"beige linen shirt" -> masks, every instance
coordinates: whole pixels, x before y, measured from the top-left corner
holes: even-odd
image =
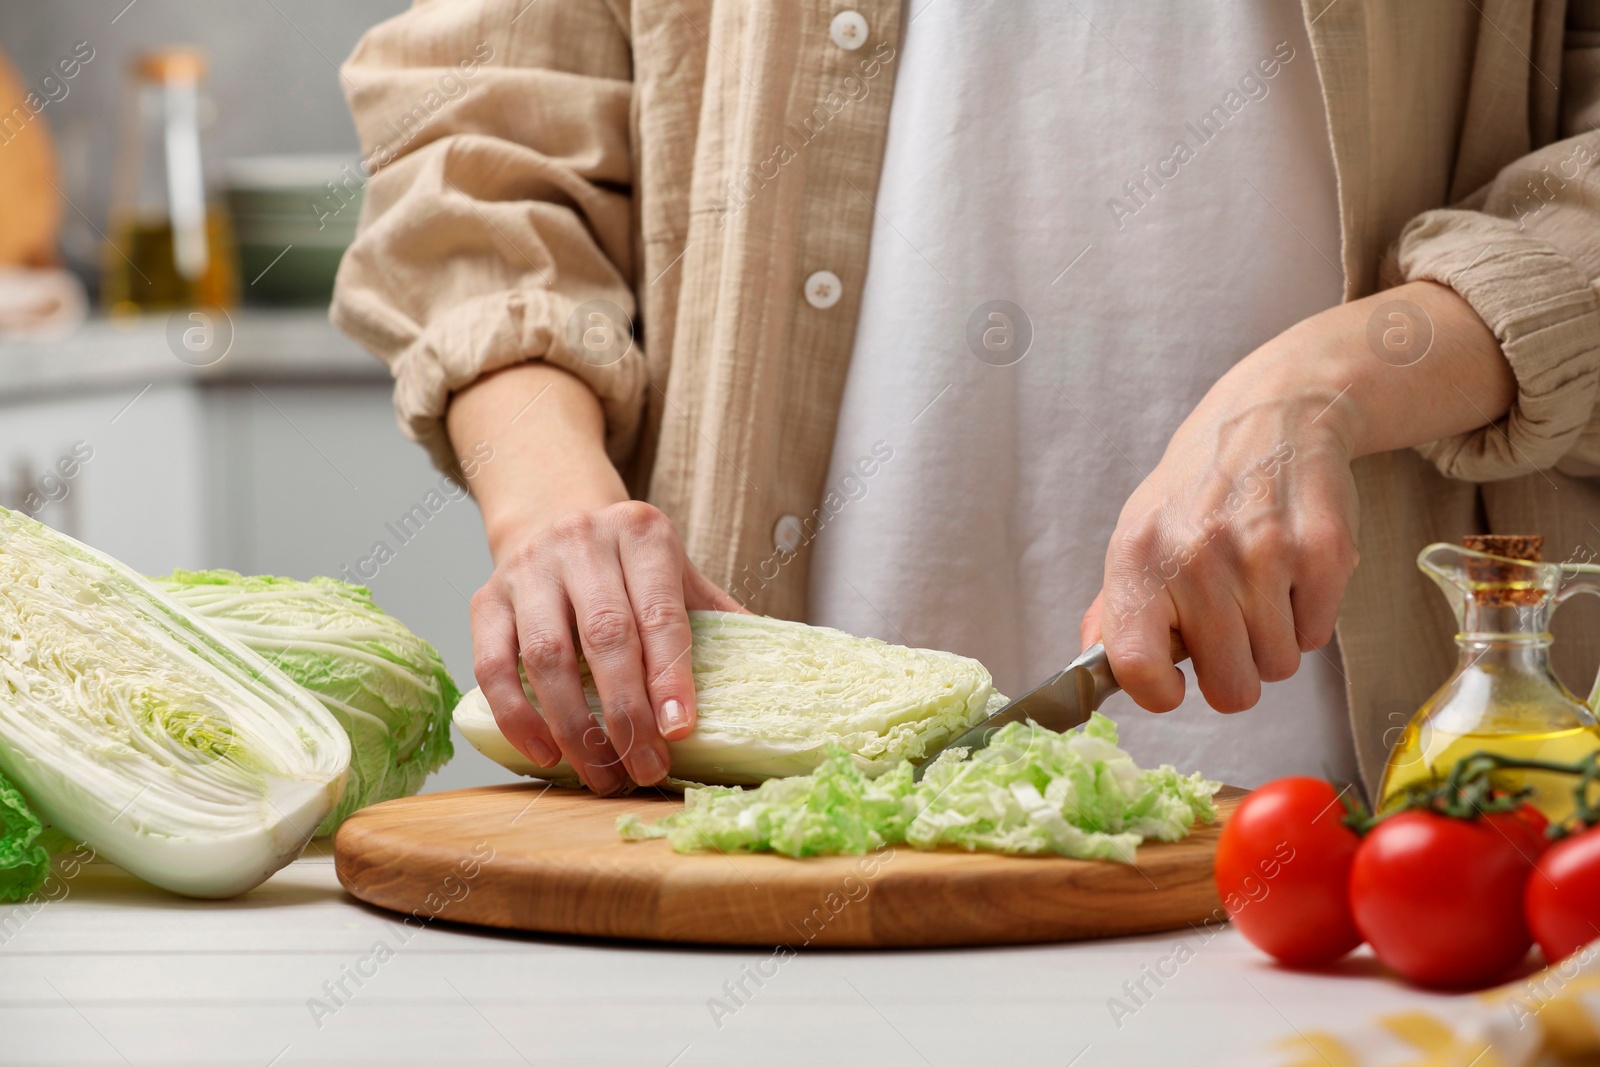
[[[900,28],[898,0],[431,0],[369,31],[342,69],[370,175],[358,238],[340,267],[333,320],[392,366],[399,424],[449,470],[456,464],[442,421],[452,394],[488,371],[539,358],[579,375],[603,402],[610,452],[636,492],[673,517],[695,562],[757,612],[803,617],[808,554],[783,551],[779,519],[815,515],[822,496],[865,274]],[[1496,332],[1520,386],[1507,418],[1471,434],[1358,462],[1360,562],[1340,614],[1339,636],[1357,750],[1370,786],[1400,728],[1454,664],[1453,619],[1413,562],[1423,545],[1479,531],[1544,533],[1548,559],[1590,558],[1600,546],[1600,303],[1600,200],[1589,196],[1600,140],[1600,2],[1590,0],[1304,0],[1305,17],[1323,90],[1338,186],[1346,299],[1406,280],[1431,279],[1457,290]],[[1585,690],[1600,648],[1600,609],[1572,605],[1558,621],[1558,669]],[[633,321],[633,344],[590,351],[582,339],[596,312]],[[999,165],[1028,166],[1026,149]]]

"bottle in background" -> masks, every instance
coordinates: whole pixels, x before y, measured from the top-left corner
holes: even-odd
[[[225,208],[208,198],[200,135],[200,86],[205,74],[204,59],[197,50],[174,48],[141,54],[132,64],[111,201],[109,239],[104,250],[103,304],[112,315],[204,305],[226,307],[237,301],[237,281],[231,229]]]

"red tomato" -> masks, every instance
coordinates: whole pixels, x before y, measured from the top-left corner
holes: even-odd
[[[1532,943],[1522,908],[1525,885],[1542,846],[1535,836],[1541,821],[1521,811],[1463,820],[1423,811],[1408,811],[1384,820],[1368,833],[1357,853],[1351,874],[1350,895],[1356,924],[1381,961],[1413,983],[1438,988],[1473,988],[1489,984],[1521,960]]]
[[[1504,826],[1507,820],[1520,831],[1526,844],[1525,851],[1535,860],[1545,852],[1551,845],[1549,838],[1545,836],[1549,821],[1546,816],[1530,804],[1522,804],[1512,812],[1500,817]]]
[[[1528,881],[1524,898],[1526,922],[1549,964],[1556,964],[1600,936],[1600,828],[1593,828],[1560,841],[1549,849],[1540,860]]]
[[[1360,945],[1362,938],[1352,920],[1348,894],[1349,872],[1361,838],[1342,823],[1346,810],[1335,788],[1324,780],[1292,776],[1272,782],[1247,794],[1223,828],[1216,858],[1215,874],[1218,891],[1235,926],[1258,948],[1293,966],[1313,966],[1333,961]]]

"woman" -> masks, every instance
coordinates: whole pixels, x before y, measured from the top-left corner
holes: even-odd
[[[1001,3],[689,0],[436,0],[373,29],[343,69],[371,175],[362,229],[341,270],[333,318],[393,366],[400,423],[449,471],[459,456],[493,454],[473,476],[497,570],[472,603],[476,674],[507,738],[543,766],[565,755],[598,793],[658,781],[695,714],[685,609],[744,607],[978,656],[1012,693],[1042,679],[1098,634],[1131,701],[1167,717],[1117,713],[1140,759],[1172,759],[1244,785],[1294,770],[1373,780],[1403,722],[1452,663],[1449,618],[1415,577],[1416,549],[1481,528],[1543,532],[1555,552],[1578,551],[1599,508],[1592,421],[1600,359],[1600,227],[1584,193],[1600,139],[1590,126],[1589,4],[1538,3],[1492,22],[1471,5],[1368,0],[1218,6]],[[1166,649],[1173,629],[1190,648],[1200,697],[1189,697]],[[577,666],[590,663],[608,729],[591,730]],[[522,696],[519,659],[546,717]]]

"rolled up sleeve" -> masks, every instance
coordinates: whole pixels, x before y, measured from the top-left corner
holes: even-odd
[[[1408,281],[1429,280],[1448,286],[1466,300],[1495,335],[1517,381],[1518,392],[1510,412],[1497,423],[1422,446],[1419,451],[1450,478],[1489,482],[1559,465],[1579,443],[1593,417],[1600,380],[1600,308],[1588,272],[1600,263],[1600,219],[1594,208],[1576,201],[1546,203],[1533,219],[1526,204],[1519,220],[1509,193],[1496,187],[1527,182],[1526,167],[1539,174],[1538,152],[1501,174],[1489,191],[1483,210],[1440,209],[1420,214],[1402,231],[1396,250],[1400,274]],[[1564,226],[1571,230],[1559,244],[1540,231]]]
[[[358,235],[340,265],[331,313],[334,322],[390,365],[398,423],[447,471],[458,463],[443,424],[451,395],[487,373],[523,361],[543,360],[577,375],[595,392],[606,415],[608,450],[619,460],[632,449],[641,421],[648,372],[640,345],[609,345],[599,359],[577,340],[576,313],[591,301],[634,320],[630,147],[631,63],[625,11],[604,1],[529,4],[524,0],[459,0],[423,4],[370,30],[341,69],[346,95],[362,141],[367,178]]]

